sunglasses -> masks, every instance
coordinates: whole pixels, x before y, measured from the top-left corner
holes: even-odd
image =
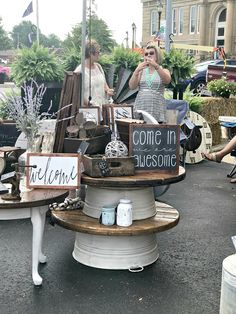
[[[148,56],[150,55],[151,56],[155,54],[155,52],[153,51],[149,51],[151,52],[147,52],[143,55]]]

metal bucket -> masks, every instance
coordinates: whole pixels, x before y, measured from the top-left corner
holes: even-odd
[[[222,266],[222,278],[221,289],[220,310],[220,314],[236,314],[236,254],[233,254],[224,259]]]

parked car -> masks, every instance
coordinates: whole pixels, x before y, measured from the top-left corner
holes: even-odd
[[[215,59],[213,60],[208,60],[195,65],[195,68],[196,72],[192,77],[191,79],[185,81],[185,86],[189,85],[190,83],[190,89],[193,90],[194,93],[201,93],[206,87],[207,82],[206,81],[206,74],[208,67],[208,65],[218,65],[216,64],[222,65],[224,64],[224,60],[222,59]],[[226,62],[227,65],[236,65],[236,59],[227,59]]]

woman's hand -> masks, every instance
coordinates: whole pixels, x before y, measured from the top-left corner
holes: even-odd
[[[153,68],[157,70],[161,67],[160,66],[156,61],[151,58],[148,58],[147,56],[146,61],[148,64],[149,65],[153,67]]]
[[[149,65],[147,61],[144,61],[140,63],[139,64],[136,69],[135,68],[134,74],[138,74],[137,75],[144,69]]]
[[[107,88],[106,92],[109,97],[114,95],[114,89]]]
[[[146,61],[142,61],[144,62],[139,63],[139,65],[138,65],[133,73],[133,74],[129,81],[129,87],[130,89],[134,89],[137,88],[138,85],[141,77],[140,73],[146,68],[148,67],[148,62]]]

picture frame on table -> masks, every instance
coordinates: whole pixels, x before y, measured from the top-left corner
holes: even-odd
[[[128,118],[131,119],[133,118],[133,105],[125,104],[111,104],[107,105],[104,105],[103,108],[103,117],[107,124],[114,133],[117,130],[115,120]]]
[[[100,107],[98,106],[91,106],[89,107],[81,107],[79,108],[79,112],[82,112],[86,118],[87,120],[91,120],[95,122],[96,120],[96,124],[99,125],[101,121]]]

